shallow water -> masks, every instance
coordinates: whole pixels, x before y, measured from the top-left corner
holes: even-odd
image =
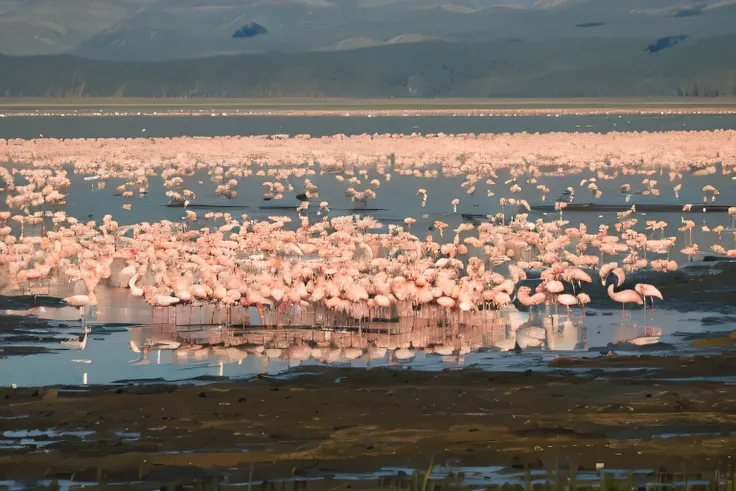
[[[23,342],[24,346],[52,348],[55,352],[0,359],[0,385],[106,384],[124,380],[188,380],[198,377],[248,377],[258,373],[278,374],[290,368],[326,363],[355,366],[391,366],[435,370],[474,367],[490,370],[544,369],[547,362],[563,351],[568,356],[583,356],[587,349],[609,349],[608,344],[647,336],[643,325],[661,329],[661,344],[648,348],[664,354],[671,344],[678,352],[692,348],[672,334],[708,332],[701,320],[716,313],[685,313],[658,309],[647,319],[642,309],[625,318],[604,296],[591,303],[593,313],[581,324],[578,309],[564,334],[545,335],[544,348],[532,347],[519,355],[499,352],[499,343],[507,350],[513,347],[508,320],[490,329],[454,333],[431,328],[383,334],[285,330],[260,343],[273,351],[269,354],[248,352],[237,347],[186,349],[188,344],[218,344],[212,338],[234,337],[234,332],[210,326],[185,332],[164,324],[126,329],[94,328],[84,350],[66,348],[57,342]],[[492,117],[398,117],[394,118],[280,117],[77,117],[73,118],[19,117],[0,119],[0,138],[65,137],[107,137],[256,134],[276,133],[326,135],[337,133],[531,132],[570,131],[588,132],[736,128],[736,115],[722,116],[689,115],[629,116]],[[498,197],[506,195],[508,171],[500,171],[494,187],[479,183],[475,193],[467,196],[461,186],[464,177],[422,178],[394,175],[390,181],[382,180],[377,199],[358,204],[344,194],[350,183],[337,181],[334,175],[322,175],[309,176],[320,189],[320,199],[330,203],[329,217],[357,213],[374,216],[385,225],[402,223],[405,216],[418,218],[411,231],[420,237],[430,234],[439,241],[439,233],[431,227],[435,220],[445,221],[453,229],[473,214],[475,221],[502,211],[510,216],[520,211],[514,206],[501,207]],[[712,244],[734,249],[731,220],[726,213],[702,213],[703,186],[714,183],[721,193],[714,204],[735,205],[730,199],[736,192],[736,182],[729,176],[685,176],[683,188],[676,197],[666,174],[655,175],[663,195],[658,198],[637,194],[645,189],[640,177],[622,176],[597,182],[603,196],[597,200],[579,182],[594,175],[587,170],[575,175],[540,178],[550,190],[543,199],[550,204],[568,187],[576,188],[575,202],[610,204],[695,204],[693,213],[669,212],[637,213],[640,231],[647,220],[664,220],[669,224],[664,233],[648,233],[650,237],[678,236],[678,242],[670,256],[684,267],[688,259],[679,252],[685,242],[685,235],[677,230],[683,216],[696,222],[692,238],[706,254]],[[128,200],[112,195],[123,180],[108,180],[105,189],[70,172],[71,185],[65,205],[59,207],[77,218],[98,220],[111,213],[121,225],[145,221],[180,220],[185,210],[168,206],[161,176],[150,177],[148,193]],[[199,218],[192,228],[213,225],[202,216],[208,211],[224,210],[236,217],[243,213],[261,220],[273,215],[288,216],[298,223],[297,194],[303,192],[303,181],[292,178],[293,189],[281,200],[263,201],[264,183],[272,178],[252,176],[237,184],[238,197],[229,200],[215,194],[215,187],[205,172],[184,178],[184,187],[196,192]],[[99,288],[98,305],[88,318],[93,323],[155,324],[150,308],[142,299],[131,297],[126,289]],[[570,227],[584,222],[592,231],[602,224],[613,226],[618,220],[615,212],[565,212]],[[67,307],[38,314],[74,326],[61,331],[67,339],[81,334],[76,308]],[[295,348],[319,341],[330,356],[292,356]],[[542,201],[541,194],[532,183],[519,182],[523,190],[514,196],[533,204]],[[452,355],[429,354],[422,349],[446,343],[456,347]],[[70,284],[48,283],[46,292],[61,296],[71,294]],[[43,338],[59,338],[59,328],[26,330]],[[528,220],[557,218],[558,214],[531,211]],[[387,349],[391,352],[371,358],[367,353],[369,345]],[[161,349],[160,341],[183,343],[179,350]],[[727,228],[721,235],[702,231],[702,226]],[[632,196],[623,196],[618,189],[625,183],[632,184]],[[315,205],[305,212],[312,221],[321,219]],[[25,235],[41,234],[40,227],[26,226]],[[425,207],[416,189],[427,189],[428,199]],[[460,198],[457,212],[452,211],[451,199]],[[289,332],[289,340],[279,344],[278,335]],[[410,351],[397,358],[395,351],[401,348]],[[728,324],[712,328],[721,331],[734,327]],[[525,314],[518,314],[517,325],[526,321]],[[358,356],[348,349],[356,347],[364,351]],[[133,204],[129,212],[120,207],[126,202]],[[651,253],[649,259],[668,257]],[[617,349],[643,349],[619,345]],[[603,262],[623,259],[609,256]],[[131,350],[132,340],[141,352]],[[498,193],[488,198],[487,190]]]
[[[318,201],[329,201],[331,217],[356,213],[373,216],[387,227],[392,224],[403,225],[403,218],[414,217],[418,222],[410,230],[420,238],[428,234],[440,241],[439,232],[429,229],[436,220],[447,222],[450,231],[467,219],[478,221],[489,215],[505,213],[508,218],[524,209],[517,206],[498,204],[501,197],[522,199],[531,204],[552,204],[569,186],[575,190],[573,203],[594,203],[598,205],[674,205],[677,209],[686,204],[693,204],[692,211],[634,213],[630,217],[640,220],[636,230],[643,230],[645,221],[664,221],[669,224],[664,230],[646,234],[653,238],[679,237],[671,255],[679,264],[688,259],[678,252],[690,238],[677,230],[683,217],[696,223],[691,238],[705,254],[713,244],[721,243],[727,250],[735,246],[730,233],[736,226],[725,212],[702,212],[705,205],[736,206],[736,180],[719,174],[702,176],[684,175],[682,189],[676,194],[665,170],[648,177],[658,181],[661,197],[641,195],[647,189],[641,176],[622,176],[596,180],[602,196],[596,199],[581,181],[596,176],[587,170],[571,175],[546,175],[538,179],[550,190],[544,196],[533,182],[518,181],[522,191],[512,194],[508,192],[509,169],[500,169],[494,186],[479,182],[471,196],[461,186],[465,176],[416,177],[393,174],[389,182],[374,172],[363,178],[360,186],[337,180],[334,174],[322,174],[317,166],[317,173],[309,178],[319,189],[319,197],[307,211],[297,212],[300,201],[295,197],[304,191],[304,181],[293,176],[286,181],[294,187],[280,200],[264,200],[264,183],[274,179],[270,176],[253,176],[238,181],[236,198],[229,199],[215,194],[215,185],[205,171],[183,177],[183,187],[197,194],[191,208],[201,217],[192,227],[212,226],[201,216],[210,211],[225,211],[236,217],[246,212],[251,219],[264,220],[274,215],[291,217],[293,228],[298,226],[298,216],[308,216],[312,222],[323,218],[318,209]],[[492,117],[345,118],[341,117],[142,117],[147,121],[137,122],[135,117],[37,117],[0,119],[0,138],[71,137],[133,137],[287,133],[321,135],[381,132],[457,132],[642,131],[664,131],[674,129],[706,130],[736,128],[736,115],[668,115],[664,116],[630,115],[626,116]],[[83,176],[73,174],[71,166],[67,168],[71,183],[65,205],[49,207],[82,219],[99,220],[110,213],[120,225],[165,220],[179,221],[184,215],[184,209],[167,207],[166,189],[161,175],[149,177],[147,194],[128,198],[113,195],[115,188],[125,183],[124,179],[108,179],[103,190],[98,188],[98,181],[85,181]],[[573,228],[584,222],[592,231],[600,225],[614,226],[618,220],[615,211],[565,211],[562,216]],[[381,178],[376,199],[361,202],[344,195],[349,187],[363,188],[374,178]],[[558,219],[559,213],[531,210],[528,221]],[[720,194],[714,202],[700,190],[708,184],[716,186]],[[702,232],[701,227],[715,228],[720,225],[727,229],[720,235]],[[154,125],[143,134],[130,130],[148,122]],[[428,199],[425,207],[417,193],[418,188],[426,188]],[[40,227],[26,227],[26,235],[40,234]],[[625,195],[619,190],[623,184],[631,184],[631,194]],[[456,198],[460,201],[455,213],[450,202]],[[122,210],[123,203],[131,204],[131,211]],[[16,235],[20,228],[14,223],[10,223]],[[4,202],[6,193],[0,189],[0,200]],[[650,259],[664,257],[652,253]]]
[[[414,217],[417,221],[410,230],[420,238],[430,234],[438,241],[441,235],[430,227],[437,219],[446,222],[451,230],[468,219],[477,222],[487,220],[486,216],[504,212],[508,218],[524,210],[516,206],[499,204],[499,198],[511,195],[504,184],[510,177],[509,171],[499,171],[495,185],[487,185],[480,181],[473,195],[467,195],[462,187],[463,177],[441,176],[434,178],[394,175],[377,189],[377,198],[363,203],[351,199],[344,192],[353,185],[345,181],[340,183],[333,174],[319,174],[319,168],[317,174],[309,178],[319,189],[319,201],[329,201],[329,214],[321,214],[316,201],[307,211],[297,211],[300,201],[295,197],[304,191],[302,181],[293,177],[289,181],[295,189],[286,192],[281,200],[263,200],[264,183],[273,179],[267,176],[251,176],[240,181],[236,188],[238,195],[231,199],[215,195],[215,188],[205,171],[184,178],[184,188],[192,190],[197,196],[191,208],[200,216],[191,228],[210,226],[214,223],[203,218],[208,211],[226,211],[236,218],[246,212],[251,219],[264,220],[271,216],[286,216],[292,219],[291,228],[299,227],[299,216],[308,216],[313,223],[326,216],[332,217],[353,214],[373,216],[383,224],[383,233],[392,224],[403,225],[404,217]],[[729,176],[684,176],[684,186],[676,197],[666,175],[652,175],[662,193],[660,197],[640,195],[646,188],[640,176],[618,176],[613,179],[598,181],[598,187],[603,194],[598,200],[579,182],[595,175],[587,170],[574,175],[547,176],[539,180],[551,190],[543,196],[533,183],[520,182],[521,191],[512,195],[517,199],[525,199],[531,204],[552,204],[569,186],[575,189],[574,203],[621,204],[625,206],[651,204],[693,205],[691,212],[651,212],[635,213],[630,216],[639,220],[636,230],[644,230],[646,221],[655,220],[669,223],[664,231],[646,232],[650,238],[679,237],[670,257],[682,264],[688,259],[678,251],[690,240],[689,235],[677,231],[683,218],[695,221],[696,227],[692,231],[692,241],[698,244],[702,253],[709,253],[709,247],[720,242],[727,250],[735,247],[731,232],[735,225],[726,212],[703,212],[703,207],[709,204],[736,206],[736,181]],[[169,201],[161,176],[149,177],[148,194],[127,198],[113,195],[115,188],[125,182],[121,179],[109,179],[104,189],[99,189],[96,181],[85,181],[83,176],[68,173],[71,181],[66,204],[52,207],[84,220],[93,219],[99,222],[105,214],[110,214],[122,225],[144,221],[151,222],[164,220],[179,221],[185,214],[184,209],[166,206]],[[612,229],[618,221],[616,211],[565,211],[562,216],[573,228],[584,222],[590,230],[596,230],[599,225],[607,225]],[[532,210],[529,214],[529,222],[542,218],[548,221],[559,218],[559,213]],[[706,204],[701,188],[713,183],[721,193],[713,203],[709,196]],[[726,228],[721,235],[702,231],[703,225],[712,229],[720,225]],[[25,235],[39,235],[41,227],[26,225]],[[428,198],[425,207],[417,193],[418,188],[426,189]],[[624,195],[619,191],[622,184],[630,184],[632,194]],[[450,202],[456,198],[460,201],[455,213]],[[651,253],[649,259],[665,258],[667,256]],[[131,203],[131,211],[122,210],[123,203]],[[20,228],[14,221],[11,225],[17,234]],[[4,201],[6,192],[0,191],[0,199]],[[609,256],[602,262],[615,260]],[[366,182],[377,175],[369,175]],[[496,194],[489,197],[487,190]]]
[[[700,320],[714,314],[706,312],[686,313],[664,310],[650,312],[645,323],[643,309],[622,315],[620,310],[593,310],[585,319],[574,313],[571,322],[561,313],[558,325],[552,326],[550,317],[543,320],[539,314],[529,323],[529,314],[506,308],[498,318],[490,318],[485,326],[463,327],[456,330],[426,325],[427,319],[406,319],[392,323],[366,323],[361,329],[291,328],[229,328],[207,325],[174,325],[161,323],[125,329],[94,326],[84,349],[70,349],[57,343],[37,344],[57,351],[0,359],[0,385],[32,386],[94,384],[156,381],[205,382],[226,378],[245,378],[260,374],[275,375],[302,367],[328,365],[361,368],[384,367],[430,370],[473,368],[492,371],[548,370],[547,363],[559,356],[573,357],[594,356],[606,351],[658,354],[708,352],[691,348],[680,334],[711,332]],[[67,337],[81,333],[77,322],[70,321],[71,328],[62,330]],[[653,335],[652,345],[637,346],[630,341]],[[525,349],[519,354],[509,351],[516,342]],[[48,310],[43,316],[54,317],[63,312]],[[583,374],[583,369],[568,369]]]
[[[0,138],[36,138],[40,136],[58,138],[81,138],[207,136],[284,134],[309,134],[313,136],[324,136],[336,134],[385,133],[443,133],[568,132],[649,131],[736,129],[736,115],[631,115],[458,117],[447,116],[361,117],[238,116],[234,117],[149,116],[61,117],[18,117],[0,118]]]

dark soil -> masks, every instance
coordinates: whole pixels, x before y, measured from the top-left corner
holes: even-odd
[[[600,356],[577,360],[561,358],[552,363],[553,373],[493,373],[470,370],[435,373],[410,370],[319,368],[300,370],[301,376],[279,378],[265,377],[204,386],[136,385],[84,388],[0,389],[0,419],[4,430],[54,429],[58,432],[84,429],[96,432],[83,438],[74,436],[57,437],[41,451],[30,448],[0,451],[0,474],[5,479],[69,478],[127,482],[187,482],[217,474],[231,476],[233,482],[248,482],[252,463],[256,463],[253,480],[340,472],[373,471],[383,466],[403,466],[425,470],[434,455],[436,463],[463,465],[549,465],[560,456],[567,456],[583,469],[593,469],[598,461],[611,468],[661,468],[679,472],[685,462],[689,469],[712,468],[716,462],[729,462],[736,440],[736,386],[721,383],[665,380],[671,378],[736,376],[736,354],[727,353],[713,356]],[[704,433],[708,435],[661,438],[663,434]]]

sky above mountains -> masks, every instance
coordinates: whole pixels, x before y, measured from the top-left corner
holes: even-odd
[[[16,55],[71,54],[106,60],[163,60],[192,58],[223,54],[316,51],[342,51],[360,48],[432,41],[452,43],[482,43],[496,41],[537,41],[574,38],[640,38],[647,41],[642,50],[664,38],[682,38],[672,49],[712,37],[733,33],[736,25],[736,0],[310,0],[0,0],[0,54]]]

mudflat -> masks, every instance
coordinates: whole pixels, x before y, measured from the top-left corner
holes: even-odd
[[[161,384],[16,389],[0,388],[0,417],[5,439],[18,443],[15,448],[0,446],[0,474],[6,479],[67,479],[115,482],[188,482],[214,475],[230,475],[234,482],[341,472],[373,471],[386,465],[425,469],[433,459],[434,464],[544,466],[563,455],[582,469],[594,469],[597,462],[609,468],[656,468],[673,470],[715,468],[717,462],[728,464],[736,444],[736,386],[723,382],[736,375],[736,353],[715,353],[711,356],[632,356],[592,354],[583,360],[555,359],[546,372],[483,372],[470,369],[428,372],[400,369],[301,368],[286,375],[182,386]],[[34,442],[20,442],[24,435]]]

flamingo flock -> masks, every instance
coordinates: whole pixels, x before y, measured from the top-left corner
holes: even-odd
[[[276,176],[286,172],[301,177],[308,176],[317,163],[324,172],[394,168],[397,173],[415,175],[430,172],[429,166],[440,165],[443,175],[457,176],[462,175],[493,178],[495,171],[506,168],[522,169],[529,174],[546,166],[557,166],[560,172],[586,168],[602,173],[601,179],[610,179],[611,171],[633,176],[665,168],[671,182],[685,174],[706,175],[716,171],[710,167],[720,163],[728,174],[733,174],[736,163],[736,130],[716,130],[709,131],[627,132],[596,133],[432,134],[385,134],[337,135],[319,138],[302,135],[291,137],[284,135],[220,137],[65,139],[0,140],[0,154],[10,162],[28,163],[51,172],[71,162],[77,172],[97,175],[102,179],[127,176],[131,181],[142,179],[156,169],[173,169],[184,176],[197,169],[242,169],[244,178],[253,172]],[[595,179],[587,185],[590,191],[597,186]],[[647,187],[656,189],[656,184],[647,183]]]
[[[667,222],[640,220],[635,208],[619,213],[614,227],[603,224],[590,232],[585,224],[573,227],[563,217],[565,203],[558,203],[559,217],[530,219],[528,201],[513,196],[529,185],[544,199],[550,188],[540,182],[545,176],[571,174],[585,170],[592,175],[578,185],[600,199],[604,180],[628,175],[634,183],[621,188],[622,194],[641,186],[641,194],[656,196],[666,180],[678,194],[684,176],[733,175],[736,168],[736,131],[582,134],[425,135],[337,135],[327,138],[275,135],[260,137],[0,140],[0,154],[10,162],[0,168],[0,186],[7,210],[0,212],[0,288],[10,292],[43,278],[61,278],[74,284],[74,293],[65,299],[71,306],[95,306],[97,285],[125,288],[154,307],[204,303],[279,308],[284,305],[304,307],[319,305],[355,319],[414,313],[430,307],[438,309],[449,322],[457,322],[457,313],[503,308],[515,302],[528,307],[564,308],[569,317],[574,306],[583,311],[592,298],[583,291],[597,273],[605,284],[610,273],[618,279],[606,289],[610,298],[624,306],[663,296],[653,285],[639,284],[632,290],[622,289],[625,273],[639,270],[676,271],[679,264],[669,257],[679,238],[665,235]],[[439,219],[433,222],[439,237],[412,230],[417,218],[407,217],[400,223],[386,226],[374,217],[355,214],[331,216],[329,202],[318,202],[320,189],[309,178],[318,173],[334,175],[352,201],[375,200],[392,174],[421,177],[464,176],[460,191],[471,197],[480,186],[494,186],[504,213],[489,216],[481,223],[465,222],[454,228]],[[183,206],[181,220],[121,225],[109,214],[99,221],[71,216],[64,211],[70,180],[68,172],[89,176],[101,191],[112,178],[126,181],[114,193],[130,200],[147,194],[151,177],[161,176],[168,199]],[[239,182],[257,176],[265,178],[263,200],[277,200],[296,190],[291,180],[303,180],[304,198],[297,209],[298,220],[276,214],[265,220],[222,212],[198,213],[189,207],[198,197],[186,184],[205,171],[222,199],[235,198]],[[691,241],[694,224],[682,218],[686,255],[696,255],[699,247]],[[702,188],[706,202],[714,202],[720,193],[711,185]],[[448,213],[456,213],[461,200],[444,198]],[[540,282],[533,288],[525,283],[530,272],[539,272]],[[432,197],[425,188],[419,188],[423,208]],[[308,214],[310,199],[320,205],[316,216]],[[724,256],[736,257],[736,248],[719,247]],[[509,170],[511,179],[499,181],[499,170]],[[515,211],[507,218],[505,206]]]

